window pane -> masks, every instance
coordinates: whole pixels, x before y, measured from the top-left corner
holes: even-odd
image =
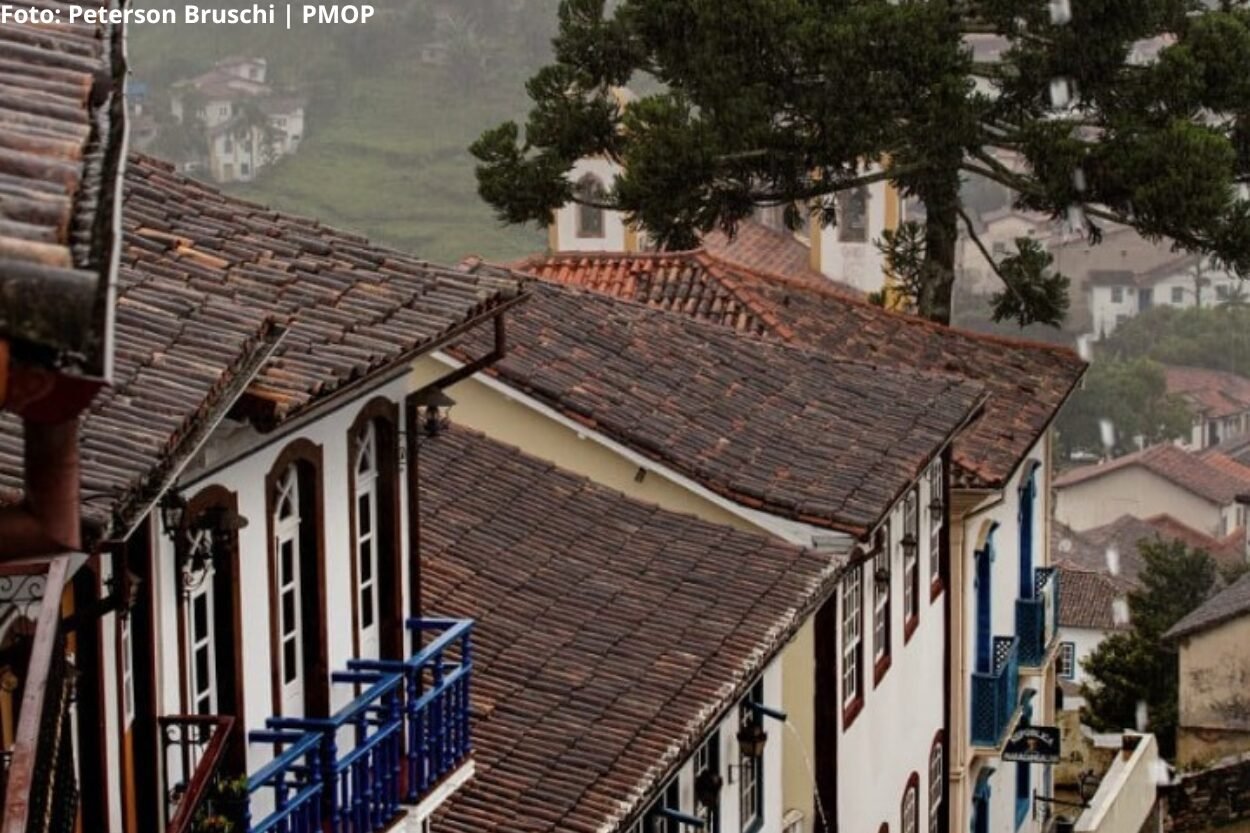
[[[370,534],[372,527],[372,520],[370,494],[361,494],[358,498],[358,535],[363,536]]]
[[[280,574],[279,579],[282,584],[287,584],[293,581],[294,567],[294,540],[286,540],[281,543],[280,558]]]
[[[195,597],[193,603],[193,631],[192,635],[193,641],[198,641],[207,637],[208,633],[208,617],[207,594],[202,593]]]
[[[195,679],[194,683],[197,694],[210,691],[210,673],[209,650],[207,646],[195,649]]]
[[[294,633],[296,626],[296,597],[294,591],[289,590],[282,593],[282,634],[285,636]]]
[[[283,679],[284,683],[292,683],[297,677],[296,661],[297,659],[297,646],[295,638],[290,638],[283,642]]]
[[[374,622],[373,595],[371,587],[361,592],[361,628],[371,628]]]
[[[360,581],[362,585],[371,582],[373,575],[373,562],[371,540],[360,541]]]

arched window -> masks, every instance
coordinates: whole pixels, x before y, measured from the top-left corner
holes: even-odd
[[[606,195],[606,191],[601,181],[592,174],[587,174],[578,181],[575,190],[576,198],[581,202],[577,202],[577,220],[576,233],[579,238],[600,238],[604,236],[604,209],[584,203],[600,203]]]
[[[929,783],[928,787],[929,809],[929,833],[939,833],[941,826],[940,822],[942,807],[944,799],[944,751],[942,734],[940,730],[932,745],[929,760]]]
[[[304,675],[302,598],[304,594],[301,565],[300,502],[298,469],[294,463],[286,468],[278,483],[276,505],[273,522],[275,533],[278,631],[280,679],[284,704],[302,704],[304,695]],[[289,714],[288,709],[284,708],[282,713]]]
[[[912,773],[904,792],[901,804],[901,833],[918,833],[918,789],[919,781],[917,773]]]
[[[379,648],[378,606],[378,548],[377,544],[378,492],[377,430],[374,422],[370,421],[365,426],[358,440],[355,464],[355,535],[354,548],[356,560],[357,592],[356,618],[360,645],[358,650],[362,656],[377,657]]]
[[[838,194],[838,216],[839,242],[868,242],[868,190],[865,185]]]
[[[348,430],[347,441],[349,470],[350,540],[352,588],[353,649],[357,657],[400,659],[404,649],[404,602],[399,501],[398,404],[384,397],[375,397],[363,407]]]
[[[1034,562],[1034,545],[1035,511],[1037,494],[1036,473],[1040,465],[1035,461],[1029,461],[1020,486],[1018,496],[1019,500],[1018,519],[1020,568],[1019,581],[1019,598],[1030,599],[1034,597],[1035,587]]]

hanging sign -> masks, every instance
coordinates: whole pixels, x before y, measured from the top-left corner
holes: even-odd
[[[1046,726],[1021,726],[1008,738],[1001,757],[1005,761],[1011,761],[1031,763],[1058,763],[1060,759],[1060,732],[1058,727]]]

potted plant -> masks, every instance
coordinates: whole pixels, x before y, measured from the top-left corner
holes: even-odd
[[[247,809],[249,800],[247,776],[241,775],[236,777],[226,778],[219,778],[216,783],[213,798],[213,804],[221,815],[233,822],[236,828],[242,829],[244,816]]]
[[[192,833],[233,833],[235,826],[231,820],[222,815],[214,813],[206,813],[196,817],[192,825]]]

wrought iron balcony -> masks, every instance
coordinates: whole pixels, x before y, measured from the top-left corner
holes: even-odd
[[[230,801],[220,788],[218,776],[234,721],[234,717],[210,715],[172,715],[158,718],[163,748],[162,763],[164,777],[162,783],[168,786],[165,833],[187,833],[198,816],[217,816],[236,822],[240,806],[224,806]]]
[[[1053,567],[1035,569],[1034,598],[1016,600],[1016,633],[1020,640],[1019,659],[1020,665],[1036,669],[1043,665],[1057,635],[1057,620],[1059,593],[1059,575]]]
[[[1017,706],[1018,694],[1018,682],[1019,640],[1015,637],[995,637],[993,641],[992,672],[976,672],[972,674],[971,723],[972,745],[996,748],[1002,743],[1008,730]]]
[[[267,729],[250,733],[251,742],[275,745],[275,759],[248,779],[249,813],[243,828],[251,833],[279,830],[285,833],[319,833],[323,825],[331,833],[363,833],[388,829],[401,811],[401,804],[418,805],[442,780],[468,761],[470,753],[469,690],[471,675],[471,620],[413,619],[407,623],[419,646],[430,636],[434,638],[407,660],[351,660],[348,670],[332,674],[332,682],[364,689],[332,717],[320,719],[270,718]]]

